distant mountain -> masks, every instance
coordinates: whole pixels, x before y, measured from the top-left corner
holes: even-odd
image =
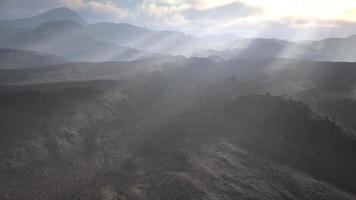
[[[218,60],[240,59],[255,58],[289,58],[298,59],[317,60],[321,60],[322,56],[313,46],[295,43],[283,40],[272,39],[256,38],[252,38],[250,39],[242,39],[234,42],[229,45],[229,49],[220,51],[212,49],[199,52],[194,54],[194,56],[203,57],[209,57]]]
[[[356,35],[354,35],[349,37],[343,38],[330,38],[318,41],[310,42],[308,45],[315,47],[323,56],[322,60],[329,61],[338,61],[351,62],[355,62],[356,60]]]
[[[118,45],[126,46],[134,48],[153,53],[185,54],[191,50],[196,46],[196,38],[184,34],[180,32],[170,31],[157,31],[145,28],[139,27],[124,23],[117,24],[111,23],[95,23],[97,24],[92,24],[84,28],[84,31],[92,37],[97,39],[101,41],[108,42]]]
[[[55,21],[45,23],[33,30],[23,33],[12,39],[0,43],[0,47],[5,48],[23,49],[28,50],[44,52],[55,54],[70,60],[83,61],[125,61],[157,56],[146,53],[131,48],[115,45],[105,42],[97,41],[84,32],[83,31],[83,27],[80,23],[72,21]]]
[[[8,40],[15,37],[20,34],[35,28],[46,22],[56,21],[69,20],[77,22],[83,25],[88,23],[75,12],[68,8],[63,7],[51,10],[33,17],[20,19],[0,20],[0,41]]]
[[[219,49],[225,49],[232,43],[240,39],[240,38],[233,34],[209,35],[202,37],[197,37],[189,35],[176,31],[158,31],[140,27],[125,23],[121,23],[117,24],[113,23],[96,23],[84,27],[84,32],[88,33],[92,37],[98,40],[115,44],[134,48],[155,53],[168,53],[178,55],[183,55],[190,56],[195,52],[210,48]]]
[[[154,54],[166,54],[205,57],[210,57],[217,60],[236,58],[260,57],[306,59],[320,61],[342,61],[351,62],[356,61],[356,57],[354,51],[354,47],[356,43],[356,36],[352,36],[345,38],[331,38],[318,41],[304,41],[299,43],[273,39],[254,38],[248,39],[243,39],[233,34],[208,35],[201,37],[197,37],[176,31],[161,31],[140,27],[125,23],[111,23],[105,22],[92,24],[88,24],[85,20],[72,10],[64,7],[54,9],[30,18],[9,20],[0,20],[0,48],[16,48],[39,51],[48,51],[50,53],[56,53],[69,59],[84,61],[133,60],[139,58],[143,58],[150,57]],[[68,29],[75,33],[69,37]],[[49,46],[58,46],[57,50],[47,47]],[[71,51],[67,52],[67,47],[71,47]],[[38,43],[31,41],[32,39],[37,40]],[[37,34],[39,36],[27,36]],[[43,44],[45,48],[39,47]],[[69,20],[73,23],[70,26]],[[72,42],[74,45],[67,45]]]
[[[198,39],[198,42],[202,43],[199,45],[203,46],[205,43],[205,49],[211,49],[220,50],[228,48],[231,48],[231,44],[233,44],[242,39],[243,38],[241,38],[234,34],[228,33],[224,33],[226,34],[219,34],[207,35],[200,37],[196,38]]]
[[[216,60],[226,60],[234,58],[242,59],[251,58],[285,58],[302,59],[318,61],[347,62],[356,62],[356,51],[354,47],[356,46],[356,35],[344,38],[330,38],[318,41],[304,41],[299,43],[276,39],[257,38],[241,39],[230,43],[229,45],[225,46],[225,50],[221,50],[213,48],[194,53],[193,56],[202,57],[209,57]]]
[[[132,24],[122,23],[116,24],[114,23],[103,22],[99,23],[91,24],[87,26],[86,25],[84,32],[87,32],[89,35],[98,40],[106,42],[111,42],[116,44],[128,46],[130,45],[134,45],[134,42],[139,39],[137,38],[142,38],[151,34],[155,31],[149,29],[131,25]]]
[[[54,65],[66,63],[67,61],[58,57],[58,56],[29,51],[22,50],[8,49],[0,49],[0,69],[21,69],[37,67],[42,66]]]
[[[83,25],[88,23],[84,20],[84,19],[77,14],[77,13],[70,9],[65,7],[60,7],[62,8],[57,8],[35,16],[28,18],[19,19],[7,20],[0,20],[0,27],[13,28],[21,28],[30,29],[35,28],[39,26],[44,23],[54,21],[59,21],[68,20],[77,22]]]
[[[299,43],[276,39],[255,38],[245,39],[240,38],[233,34],[209,35],[202,37],[196,37],[179,32],[173,31],[157,31],[128,24],[123,23],[119,24],[109,23],[97,23],[85,27],[85,32],[92,37],[105,42],[126,46],[150,52],[159,53],[169,53],[179,55],[207,57],[213,56],[217,59],[229,59],[233,57],[272,57],[287,58],[304,59],[320,61],[344,61],[349,62],[356,61],[356,57],[353,48],[356,41],[356,36],[351,36],[347,38],[332,38],[314,42],[306,41]]]
[[[30,18],[9,20],[0,20],[0,42],[15,39],[19,39],[18,36],[37,28],[40,26],[57,21],[71,21],[76,22],[83,26],[79,32],[84,35],[88,36],[100,42],[104,42],[108,44],[119,46],[124,46],[152,53],[183,55],[190,56],[195,52],[205,50],[210,48],[217,49],[224,49],[234,41],[240,39],[233,34],[209,35],[199,38],[176,31],[159,31],[146,28],[140,27],[125,23],[120,23],[118,24],[105,22],[92,24],[87,24],[83,18],[73,11],[67,8],[58,8]],[[58,30],[58,34],[61,33],[59,26]]]

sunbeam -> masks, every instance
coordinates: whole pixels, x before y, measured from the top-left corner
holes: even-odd
[[[0,200],[243,200],[356,200],[356,1],[348,0],[174,0],[0,0]]]

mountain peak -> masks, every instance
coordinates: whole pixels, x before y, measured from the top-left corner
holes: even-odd
[[[55,8],[51,10],[50,10],[46,12],[55,11],[66,11],[75,12],[73,10],[67,7],[59,7]]]
[[[59,7],[45,12],[34,17],[32,18],[39,19],[40,19],[48,21],[57,21],[62,20],[60,21],[68,20],[75,21],[83,25],[83,24],[87,24],[87,22],[73,10],[66,7]]]
[[[59,8],[55,8],[47,11],[41,14],[40,14],[36,16],[46,15],[61,14],[73,15],[77,15],[77,14],[74,10],[70,9],[67,7],[57,7]]]
[[[59,21],[74,21],[79,23],[82,25],[86,25],[87,23],[85,20],[74,11],[66,7],[60,7],[45,12],[41,14],[28,18],[16,19],[4,20],[0,20],[0,26],[8,28],[12,28],[31,29],[36,28],[43,24],[48,22]]]

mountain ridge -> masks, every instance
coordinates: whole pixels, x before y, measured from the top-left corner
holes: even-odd
[[[56,21],[66,20],[75,21],[83,25],[87,24],[87,22],[74,11],[66,7],[61,7],[53,9],[52,9],[40,14],[27,18],[14,19],[0,20],[0,27],[6,27],[13,28],[17,27],[30,29],[28,28],[35,28],[40,25],[47,22]]]
[[[32,30],[21,34],[14,38],[0,43],[0,48],[9,48],[29,50],[33,51],[46,52],[57,55],[69,60],[80,61],[125,61],[158,56],[127,47],[115,45],[110,43],[95,40],[83,31],[83,26],[77,22],[71,21],[55,21],[51,22],[47,22]]]

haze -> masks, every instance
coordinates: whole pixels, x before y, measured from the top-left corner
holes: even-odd
[[[346,0],[331,1],[311,0],[242,0],[238,1],[224,0],[215,1],[199,0],[129,0],[125,1],[103,0],[0,0],[0,200],[356,200],[356,57],[355,2]]]
[[[88,0],[54,0],[50,1],[40,0],[2,0],[0,3],[0,18],[16,18],[29,17],[53,8],[65,6],[75,10],[81,15],[87,19],[90,23],[104,21],[108,21],[117,23],[122,22],[128,22],[132,24],[160,30],[178,30],[189,34],[200,35],[228,33],[233,33],[243,37],[258,37],[279,38],[299,40],[319,39],[329,37],[343,37],[352,34],[355,29],[356,13],[356,5],[355,1],[349,0],[331,0],[327,1],[317,0],[272,0],[268,1],[260,0],[222,0],[218,1],[202,0]]]

